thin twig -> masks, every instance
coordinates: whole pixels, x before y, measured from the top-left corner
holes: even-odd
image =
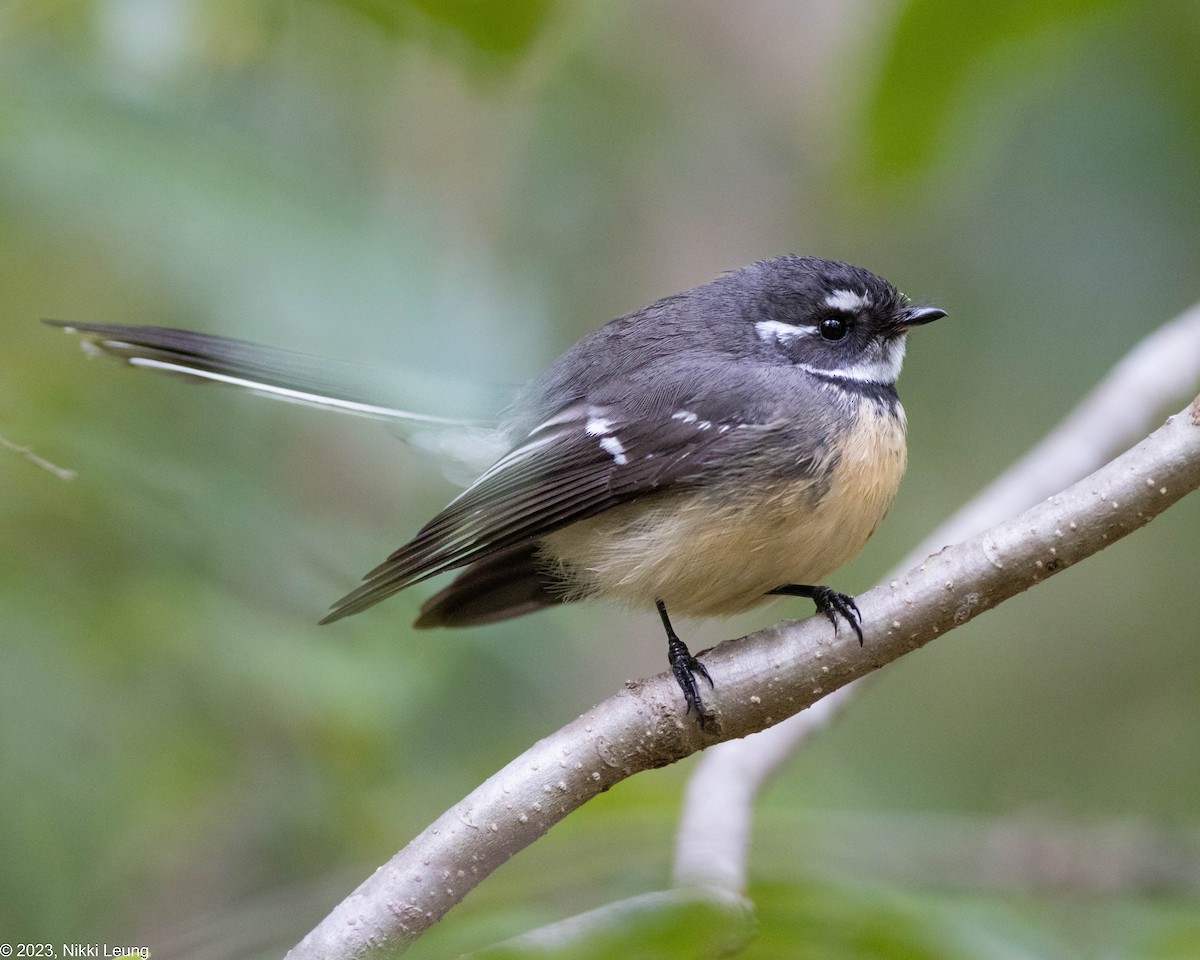
[[[52,473],[60,479],[67,481],[75,479],[77,475],[76,471],[58,466],[37,454],[31,447],[19,445],[0,435],[0,446],[16,453],[35,465]]]
[[[288,954],[295,959],[384,957],[404,950],[489,873],[589,799],[636,772],[669,764],[706,746],[762,730],[803,709],[837,689],[935,638],[1137,529],[1200,484],[1200,400],[1129,451],[1078,484],[966,542],[943,549],[916,568],[858,598],[866,627],[864,647],[846,631],[835,637],[819,618],[781,624],[710,650],[704,662],[722,681],[710,697],[720,729],[704,732],[684,711],[673,679],[667,673],[635,683],[535,745],[450,809],[358,888]]]

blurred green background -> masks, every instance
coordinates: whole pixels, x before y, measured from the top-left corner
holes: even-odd
[[[325,608],[453,494],[438,468],[375,425],[91,362],[39,317],[185,326],[408,371],[513,384],[533,375],[580,335],[622,312],[760,257],[795,251],[860,262],[951,317],[913,337],[901,389],[910,419],[910,471],[889,521],[834,585],[857,593],[1055,423],[1141,337],[1200,297],[1200,3],[1186,2],[872,0],[580,2],[560,0],[14,0],[0,5],[0,436],[79,474],[69,482],[0,447],[0,941],[147,943],[157,956],[235,958],[276,956],[431,819],[528,744],[664,661],[657,618],[580,606],[472,631],[413,633],[420,588],[332,628],[315,626]],[[744,957],[1194,957],[1200,954],[1200,597],[1196,567],[1200,500],[1192,496],[1146,530],[887,670],[859,702],[783,771],[762,802],[751,869],[760,930]],[[442,957],[666,883],[685,764],[621,784],[501,869],[411,952]],[[802,601],[733,622],[688,625],[694,649],[810,607]],[[660,956],[693,956],[703,930],[685,930],[656,947]]]

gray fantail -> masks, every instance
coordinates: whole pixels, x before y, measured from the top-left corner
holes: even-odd
[[[732,615],[779,595],[809,597],[836,627],[840,617],[863,639],[853,599],[819,583],[860,550],[892,503],[906,463],[906,419],[895,389],[909,329],[946,316],[941,309],[913,305],[889,283],[862,268],[812,257],[783,256],[750,265],[621,317],[579,341],[521,393],[499,429],[507,448],[472,484],[332,607],[323,624],[354,614],[413,584],[455,569],[458,577],[422,605],[417,627],[472,625],[497,621],[563,602],[603,597],[658,611],[668,636],[668,659],[688,705],[707,724],[695,675],[712,680],[673,630],[667,613],[700,617]],[[332,391],[307,357],[226,338],[164,328],[54,322],[92,337],[95,346],[137,365],[230,383],[271,395],[374,416],[436,420]]]

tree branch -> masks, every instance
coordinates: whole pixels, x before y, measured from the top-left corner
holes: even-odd
[[[720,682],[709,698],[720,729],[706,733],[684,713],[678,691],[669,673],[633,684],[529,749],[449,810],[358,888],[288,954],[294,958],[369,957],[399,953],[497,867],[589,799],[636,772],[669,764],[707,746],[762,730],[807,707],[837,689],[933,639],[1137,529],[1200,484],[1200,397],[1141,443],[1088,478],[1014,518],[956,546],[945,548],[905,575],[859,596],[866,641],[862,648],[847,630],[831,638],[828,624],[819,618],[780,624],[738,640],[723,643],[705,655],[706,664]]]

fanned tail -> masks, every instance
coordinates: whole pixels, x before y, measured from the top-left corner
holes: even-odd
[[[463,484],[504,450],[497,433],[481,421],[431,415],[411,410],[388,385],[398,379],[383,370],[314,357],[309,355],[232,338],[173,328],[44,320],[48,324],[85,337],[84,348],[89,352],[112,356],[132,366],[176,376],[195,382],[214,382],[244,389],[257,395],[388,422],[403,439],[454,462],[453,480]],[[462,407],[465,394],[478,394],[477,407],[485,408],[482,389],[455,383],[446,391]]]

